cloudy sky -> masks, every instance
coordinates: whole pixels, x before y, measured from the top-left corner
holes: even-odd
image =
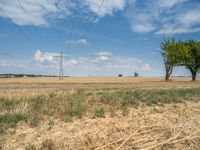
[[[59,71],[59,54],[62,49],[64,56],[64,74],[71,76],[115,76],[119,74],[130,75],[136,72],[143,76],[164,76],[164,68],[162,58],[160,54],[160,44],[163,39],[171,37],[184,40],[189,39],[193,39],[200,40],[200,0],[33,0],[0,0],[0,73],[23,73],[48,74],[57,75]],[[188,71],[181,68],[175,68],[173,75],[189,75]]]

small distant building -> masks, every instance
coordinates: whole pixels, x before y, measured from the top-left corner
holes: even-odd
[[[118,74],[118,77],[123,77],[123,75],[122,74]]]

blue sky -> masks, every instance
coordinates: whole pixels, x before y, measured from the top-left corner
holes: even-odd
[[[160,43],[165,38],[172,37],[184,40],[191,39],[200,40],[200,0],[103,0],[36,0],[32,1],[28,0],[0,0],[0,73],[23,73],[46,74],[51,74],[58,75],[59,61],[57,57],[62,49],[65,56],[68,56],[64,60],[64,74],[72,76],[115,76],[119,74],[130,75],[136,72],[143,76],[164,76],[164,68],[162,58],[160,54]],[[190,75],[186,69],[177,67],[174,71],[173,75]]]

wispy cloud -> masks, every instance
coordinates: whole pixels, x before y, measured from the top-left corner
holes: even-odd
[[[101,11],[97,12],[97,11],[100,6],[102,2],[102,0],[95,1],[93,0],[83,0],[83,2],[89,9],[91,11],[94,13],[99,13],[96,15],[100,15],[98,16],[102,17],[106,15],[111,15],[116,11],[118,11],[123,10],[126,4],[126,0],[105,0],[101,8]]]
[[[54,22],[54,24],[56,19],[62,19],[70,17],[74,15],[76,11],[79,11],[78,15],[76,12],[76,17],[83,18],[83,19],[90,18],[87,20],[91,20],[91,18],[95,16],[91,14],[94,14],[99,17],[103,17],[107,15],[112,15],[114,12],[123,10],[124,9],[126,4],[126,0],[105,0],[101,8],[101,11],[98,11],[99,8],[102,2],[103,1],[85,0],[76,0],[78,1],[70,0],[38,0],[34,1],[26,0],[20,0],[22,5],[28,14],[30,19],[29,20],[17,1],[9,0],[5,0],[7,1],[0,1],[0,9],[1,9],[11,18],[13,22],[19,25],[31,25],[33,21],[33,23],[37,26],[49,26],[50,22]],[[7,17],[4,13],[0,13],[0,17],[4,17],[7,18]]]
[[[145,24],[133,24],[131,27],[132,30],[136,32],[143,33],[145,33],[153,31],[157,28],[155,27],[151,24],[147,23]]]
[[[127,11],[127,15],[131,24],[131,28],[133,32],[144,33],[153,32],[156,34],[175,34],[188,33],[199,32],[200,30],[199,25],[200,27],[200,4],[198,1],[180,0],[169,0],[165,1],[161,0],[153,1],[155,0],[144,0],[144,3],[139,2],[141,1],[136,1],[135,5],[128,10]]]
[[[85,39],[81,39],[77,40],[67,40],[66,39],[65,44],[78,45],[87,45],[90,43]]]
[[[0,60],[0,66],[3,67],[10,67],[25,68],[29,68],[31,66],[29,61],[21,60]]]
[[[31,19],[31,21],[28,19],[26,15],[17,2],[18,1],[9,0],[5,0],[7,1],[0,1],[0,8],[11,18],[13,22],[19,25],[30,25],[33,21],[34,25],[40,26],[49,25],[47,17],[48,18],[53,14],[57,13],[58,10],[57,9],[53,3],[48,3],[48,1],[46,0],[39,0],[35,1],[25,0],[21,1],[21,3],[24,8],[28,12]],[[1,13],[1,16],[6,18],[7,17],[5,14]]]

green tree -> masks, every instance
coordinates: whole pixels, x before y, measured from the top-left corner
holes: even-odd
[[[134,72],[134,76],[137,77],[140,75],[136,72]]]
[[[185,59],[188,54],[188,53],[187,49],[185,45],[181,40],[177,41],[174,39],[167,39],[169,40],[164,40],[161,44],[161,50],[162,48],[161,54],[162,54],[165,67],[166,74],[165,75],[165,80],[169,80],[169,78],[172,73],[174,66],[183,65],[184,65]]]
[[[196,76],[199,71],[200,73],[200,42],[198,42],[194,40],[189,40],[185,42],[185,46],[187,47],[188,53],[188,57],[186,59],[185,65],[187,69],[189,69],[192,75],[192,81],[196,81]]]

